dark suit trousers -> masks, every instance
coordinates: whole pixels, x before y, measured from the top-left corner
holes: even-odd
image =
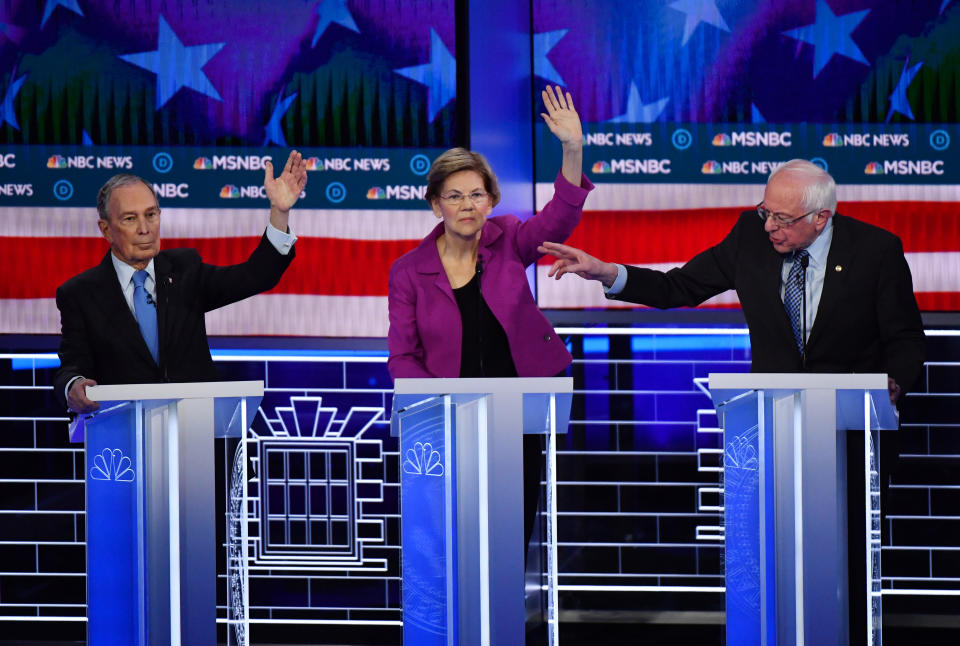
[[[864,524],[863,508],[864,486],[863,461],[863,431],[847,431],[847,480],[848,510],[847,514],[848,532],[848,584],[850,607],[850,646],[867,646],[865,630],[868,610],[866,581],[867,571],[863,532]],[[890,539],[886,526],[886,517],[890,474],[894,473],[899,457],[899,431],[880,431],[879,470],[881,505],[881,543],[887,543]]]

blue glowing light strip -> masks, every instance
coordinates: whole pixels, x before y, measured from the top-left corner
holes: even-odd
[[[258,360],[335,362],[344,361],[377,363],[386,361],[388,354],[386,350],[322,350],[292,349],[215,349],[210,352],[214,359],[221,361],[253,361]],[[632,336],[645,337],[649,336],[672,337],[705,336],[748,336],[749,332],[746,327],[556,327],[556,333],[565,335],[600,336]],[[0,353],[0,359],[9,359],[15,362],[13,369],[31,369],[35,367],[54,367],[60,365],[57,353]],[[960,330],[933,329],[924,331],[927,336],[950,337],[960,337]],[[54,363],[32,364],[19,362],[40,361]]]

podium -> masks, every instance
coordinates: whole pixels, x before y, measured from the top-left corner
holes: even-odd
[[[558,644],[556,525],[556,434],[566,432],[572,393],[572,378],[468,379],[396,379],[390,433],[400,436],[403,641],[405,646],[471,646],[525,643],[525,593],[522,434],[546,435],[546,475],[547,545],[547,577],[538,576],[533,590],[545,592],[548,643]]]
[[[102,404],[98,413],[86,419],[82,434],[70,438],[85,443],[88,641],[89,646],[138,646],[216,644],[217,567],[214,437],[242,437],[264,393],[261,381],[120,385],[88,387],[87,397]],[[228,583],[227,598],[231,626],[228,643],[244,643],[247,607],[245,586]],[[228,560],[228,582],[242,581],[235,569],[243,567],[243,554]]]
[[[866,643],[879,646],[881,635],[879,478],[877,474],[878,430],[898,428],[897,412],[889,402],[886,374],[720,374],[709,374],[709,389],[723,427],[723,474],[725,543],[727,643],[752,646],[846,645],[853,634],[866,635]],[[865,603],[866,617],[864,625],[849,625],[848,565],[851,557],[866,559]],[[862,451],[863,472],[849,475],[864,478],[864,498],[847,501],[847,430],[865,430]],[[847,532],[863,537],[864,552],[848,556]],[[858,526],[847,527],[847,505],[863,510]]]

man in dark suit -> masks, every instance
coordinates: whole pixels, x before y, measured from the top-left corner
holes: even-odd
[[[920,378],[925,352],[925,339],[910,273],[899,238],[883,229],[836,214],[836,187],[832,176],[806,160],[791,160],[770,175],[761,204],[741,214],[730,233],[718,244],[702,252],[681,267],[664,272],[603,262],[575,248],[547,242],[539,249],[558,258],[547,274],[558,279],[567,272],[602,282],[608,297],[660,308],[694,306],[726,290],[736,289],[750,331],[753,372],[842,372],[887,373],[890,399],[893,404]],[[851,532],[848,538],[851,626],[863,625],[866,618],[865,563],[862,539]],[[863,435],[848,434],[847,474],[862,474],[848,478],[848,499],[863,499],[863,458],[853,448],[862,445]],[[888,476],[898,458],[897,433],[889,432],[882,437],[880,467],[882,510],[886,507]],[[863,643],[863,631],[850,631],[850,646]],[[862,518],[851,505],[847,522],[851,527]]]
[[[204,313],[275,287],[293,257],[296,237],[289,233],[289,213],[306,185],[306,165],[300,153],[292,151],[280,176],[274,179],[272,163],[266,162],[264,187],[270,202],[270,222],[258,246],[245,262],[224,268],[203,263],[196,249],[160,250],[160,209],[151,184],[134,175],[116,175],[106,182],[98,193],[98,227],[111,246],[100,265],[73,277],[57,289],[56,302],[61,314],[62,338],[59,352],[61,365],[54,378],[55,392],[73,412],[88,413],[100,406],[86,397],[86,386],[99,384],[210,381],[218,378],[207,344]]]
[[[756,208],[743,212],[729,234],[720,243],[699,254],[683,266],[664,272],[604,262],[570,246],[546,242],[540,249],[558,258],[547,274],[558,279],[568,272],[603,283],[607,297],[662,308],[696,305],[729,289],[736,290],[749,328],[753,372],[886,372],[891,401],[896,403],[904,391],[912,387],[921,373],[926,344],[910,273],[899,238],[882,229],[835,213],[836,187],[831,175],[806,160],[791,160],[772,173],[765,188],[764,199]],[[792,319],[785,304],[791,272],[805,274],[804,286],[806,318],[800,310]]]

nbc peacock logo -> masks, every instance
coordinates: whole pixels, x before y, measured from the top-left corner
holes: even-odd
[[[722,147],[731,146],[732,142],[731,138],[728,134],[724,133],[718,133],[713,137],[712,141],[712,145],[718,147]]]
[[[209,170],[213,168],[212,162],[210,158],[201,156],[201,157],[196,158],[193,164],[193,168],[196,170]]]
[[[722,167],[717,161],[709,160],[704,162],[701,168],[701,173],[709,175],[712,174],[718,174],[722,173]]]
[[[884,175],[884,169],[882,164],[874,161],[867,164],[864,171],[866,175]]]
[[[240,197],[240,192],[237,186],[231,184],[227,184],[222,187],[219,194],[219,198],[230,199],[234,199]]]
[[[606,161],[601,160],[594,163],[591,170],[592,174],[608,174],[612,172],[610,164]]]
[[[371,200],[377,200],[386,199],[386,193],[383,188],[376,186],[369,188],[366,194],[366,199]]]
[[[839,147],[843,146],[843,140],[841,136],[837,133],[830,133],[825,135],[821,144],[825,147]]]
[[[54,155],[49,157],[47,161],[46,167],[50,169],[59,169],[66,168],[67,164],[66,160],[63,156],[59,155]]]
[[[306,171],[315,171],[322,170],[322,166],[319,158],[314,156],[306,159]]]

